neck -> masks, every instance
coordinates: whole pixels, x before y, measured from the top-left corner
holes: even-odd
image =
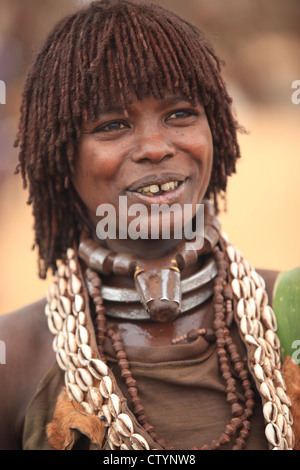
[[[91,238],[100,246],[109,250],[115,253],[129,253],[138,258],[153,260],[165,257],[170,252],[180,245],[186,242],[196,241],[197,244],[202,241],[206,224],[210,225],[212,217],[214,220],[213,225],[217,224],[215,228],[219,231],[220,227],[214,213],[214,208],[212,204],[209,200],[204,200],[202,205],[191,221],[184,220],[184,227],[179,231],[173,227],[168,232],[168,238],[164,238],[161,231],[159,238],[143,238],[133,239],[128,236],[125,238],[108,238],[101,240],[96,233],[96,225],[91,234]],[[147,235],[151,232],[148,229]]]
[[[123,252],[132,254],[139,258],[155,260],[163,257],[167,255],[169,251],[173,249],[184,241],[184,239],[173,239],[143,240],[142,239],[136,240],[132,240],[128,239],[124,240],[116,239],[108,239],[104,241],[97,239],[99,240],[94,240],[100,245],[116,253]]]

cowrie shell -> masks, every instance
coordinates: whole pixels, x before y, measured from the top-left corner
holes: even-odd
[[[278,337],[274,332],[273,330],[269,329],[265,332],[265,337],[266,341],[270,344],[273,349],[279,349],[280,347],[280,342]]]
[[[79,278],[74,274],[72,274],[71,277],[71,282],[72,290],[74,294],[79,294],[81,290],[81,282]]]
[[[266,382],[262,382],[259,389],[260,389],[260,391],[261,395],[269,401],[274,401],[274,396],[275,394],[271,386]]]
[[[283,388],[281,387],[277,387],[276,390],[278,396],[281,402],[289,407],[291,406],[291,401],[287,394],[285,392]]]
[[[79,313],[78,311],[77,320],[77,324],[79,325],[86,326],[86,316],[84,312],[80,311]]]
[[[130,442],[134,450],[150,450],[149,444],[147,442],[144,437],[139,434],[135,433],[133,433],[130,437]]]
[[[104,398],[108,398],[109,396],[113,391],[114,387],[113,388],[113,383],[110,377],[108,376],[104,376],[101,381],[99,387],[100,392]]]
[[[79,346],[86,344],[86,346],[89,342],[89,335],[88,331],[83,325],[79,325],[76,331],[76,339],[78,343]]]
[[[122,413],[118,415],[118,416],[115,423],[115,427],[123,436],[128,437],[134,432],[134,427],[131,419],[127,414],[123,413]]]
[[[52,313],[47,317],[47,321],[48,327],[49,329],[52,334],[57,335],[58,333],[58,331],[56,327],[55,326],[53,319],[53,313]]]
[[[240,299],[237,304],[237,315],[239,319],[242,319],[245,314],[246,310],[246,303],[245,299]]]
[[[64,277],[60,277],[58,281],[58,290],[61,295],[64,296],[67,291],[67,281]]]
[[[273,402],[269,401],[265,403],[263,407],[263,414],[265,419],[268,423],[271,422],[276,422],[278,414],[278,411],[276,406]]]
[[[74,300],[74,306],[75,310],[77,313],[84,310],[84,299],[81,295],[77,294],[76,293]]]
[[[260,346],[259,345],[253,336],[249,334],[246,334],[245,336],[245,340],[248,344],[256,346]]]
[[[262,364],[264,360],[265,356],[265,353],[261,346],[258,346],[254,353],[254,359],[255,363]]]
[[[275,331],[277,330],[277,323],[274,311],[273,310],[270,306],[266,305],[266,306],[262,308],[261,313],[261,317],[264,323],[267,328],[272,330]]]
[[[74,316],[72,315],[68,315],[68,316],[65,323],[66,324],[66,328],[67,332],[72,333],[74,333],[76,329],[76,321]]]
[[[78,401],[76,402],[81,403],[84,399],[84,394],[83,392],[77,384],[73,384],[69,383],[67,386],[67,392],[70,399],[73,400]]]
[[[78,355],[79,354],[74,353],[70,353],[69,356],[69,366],[73,369],[71,370],[77,371],[75,370],[82,366],[81,365]]]
[[[79,346],[78,355],[80,352],[80,356],[81,360],[83,360],[85,366],[86,361],[89,361],[92,357],[92,350],[90,346],[86,344],[83,344]]]
[[[118,433],[114,428],[115,427],[110,427],[108,431],[108,435],[107,437],[108,439],[114,446],[119,447],[120,447],[122,442],[121,438]]]
[[[226,249],[227,253],[228,256],[231,262],[232,262],[236,261],[235,252],[235,250],[233,246],[232,245],[228,245]]]
[[[252,269],[249,275],[253,280],[257,288],[262,287],[264,288],[265,287],[262,282],[261,279],[262,279],[260,275],[253,269]]]
[[[65,270],[66,266],[64,263],[60,262],[60,263],[57,269],[57,274],[58,272],[59,277],[63,278],[65,276],[66,272]]]
[[[78,368],[76,372],[75,371],[75,376],[77,384],[83,391],[88,391],[88,388],[93,386],[93,379],[91,375],[87,370],[82,368]]]
[[[95,414],[95,412],[92,406],[88,403],[83,401],[82,403],[81,401],[81,405],[84,409],[84,410],[87,414],[91,415]]]
[[[276,385],[280,387],[285,391],[286,391],[286,385],[283,377],[281,373],[278,369],[275,369],[274,372],[274,381]]]
[[[240,329],[242,333],[242,334],[246,335],[248,334],[252,335],[254,330],[253,324],[249,317],[244,316],[241,320],[240,323]]]
[[[103,376],[107,376],[108,374],[108,368],[106,364],[102,361],[101,360],[92,358],[89,362],[88,367],[89,370],[93,376],[99,380],[101,380]]]
[[[238,279],[233,279],[231,285],[233,292],[238,299],[240,299],[242,295],[241,292],[241,288],[240,283]]]
[[[76,353],[78,348],[78,347],[75,336],[73,333],[68,333],[67,336],[67,347],[70,353]]]
[[[106,427],[110,426],[112,422],[112,416],[110,412],[109,408],[107,404],[104,404],[98,414],[98,415],[100,418],[102,414],[105,418],[105,422],[104,423]]]
[[[68,248],[66,254],[68,259],[71,260],[73,257],[74,259],[75,254],[74,249],[70,248]]]
[[[283,403],[282,406],[282,412],[288,424],[293,425],[293,418],[289,408],[286,404]]]
[[[280,446],[281,440],[281,434],[280,430],[276,424],[274,423],[270,423],[266,426],[265,430],[265,434],[267,439],[271,445],[276,446]]]
[[[68,315],[72,314],[71,313],[71,302],[67,297],[62,295],[61,297],[60,295],[60,302],[65,314]]]
[[[258,380],[262,382],[265,381],[266,378],[262,368],[259,363],[255,364],[253,368],[255,376]]]
[[[113,393],[109,396],[108,401],[108,406],[112,416],[116,417],[120,414],[121,410],[121,401],[119,397],[115,394]]]
[[[234,278],[238,278],[239,271],[238,268],[238,264],[236,262],[232,262],[230,265],[230,269],[231,273]]]
[[[287,441],[288,445],[290,449],[293,449],[295,445],[295,438],[293,430],[290,424],[287,424],[286,434],[285,437]]]
[[[88,399],[88,401],[92,407],[96,410],[99,410],[101,407],[103,402],[103,398],[99,391],[96,387],[89,387],[87,395]]]

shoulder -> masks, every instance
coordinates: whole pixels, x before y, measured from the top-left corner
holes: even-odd
[[[9,314],[0,316],[0,339],[4,342],[6,351],[6,365],[12,367],[16,367],[26,359],[31,358],[31,364],[35,365],[43,359],[38,357],[39,352],[44,352],[45,348],[51,344],[52,337],[47,326],[47,320],[44,312],[46,303],[46,299],[42,299],[38,301]]]
[[[15,312],[0,316],[0,337],[2,349],[2,358],[0,366],[0,415],[1,426],[0,433],[0,449],[17,448],[22,432],[26,408],[42,378],[54,362],[55,356],[52,350],[52,343],[53,337],[50,333],[47,326],[47,320],[44,314],[46,300],[42,299]]]
[[[26,306],[18,310],[8,314],[0,316],[0,334],[3,333],[7,335],[13,332],[15,336],[23,327],[26,327],[26,331],[27,335],[30,335],[41,328],[43,329],[45,322],[43,316],[46,303],[46,299],[41,299],[41,300]],[[9,340],[8,336],[6,339]]]

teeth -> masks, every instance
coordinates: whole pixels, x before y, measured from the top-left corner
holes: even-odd
[[[144,187],[137,189],[137,192],[145,194],[149,194],[150,192],[150,195],[157,193],[161,190],[164,191],[170,191],[176,189],[179,184],[179,182],[177,181],[172,181],[163,184],[159,186],[160,185],[153,185]]]
[[[178,186],[178,181],[171,181],[173,182],[166,183],[161,185],[161,189],[164,191],[172,190],[176,187]]]
[[[137,189],[137,192],[149,192],[150,191],[150,187],[148,186],[146,187],[145,187]]]
[[[149,189],[150,192],[154,193],[159,192],[160,189],[158,185],[151,185]]]

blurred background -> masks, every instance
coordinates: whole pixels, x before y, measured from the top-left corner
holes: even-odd
[[[200,27],[212,42],[218,55],[226,61],[224,76],[231,94],[240,123],[248,130],[248,134],[240,136],[242,158],[238,164],[237,173],[229,182],[227,197],[227,210],[220,215],[224,231],[254,266],[285,271],[300,265],[300,105],[292,104],[292,82],[300,79],[300,0],[290,0],[286,2],[279,0],[160,0],[155,2],[172,10]],[[13,175],[17,161],[17,151],[12,147],[16,133],[22,88],[29,64],[39,45],[56,22],[64,15],[70,13],[89,1],[67,0],[0,0],[0,79],[6,83],[6,104],[0,104],[0,314],[7,313],[43,297],[49,282],[39,280],[37,276],[37,255],[31,248],[33,241],[33,222],[30,206],[26,206],[27,194],[23,189],[20,177]]]

